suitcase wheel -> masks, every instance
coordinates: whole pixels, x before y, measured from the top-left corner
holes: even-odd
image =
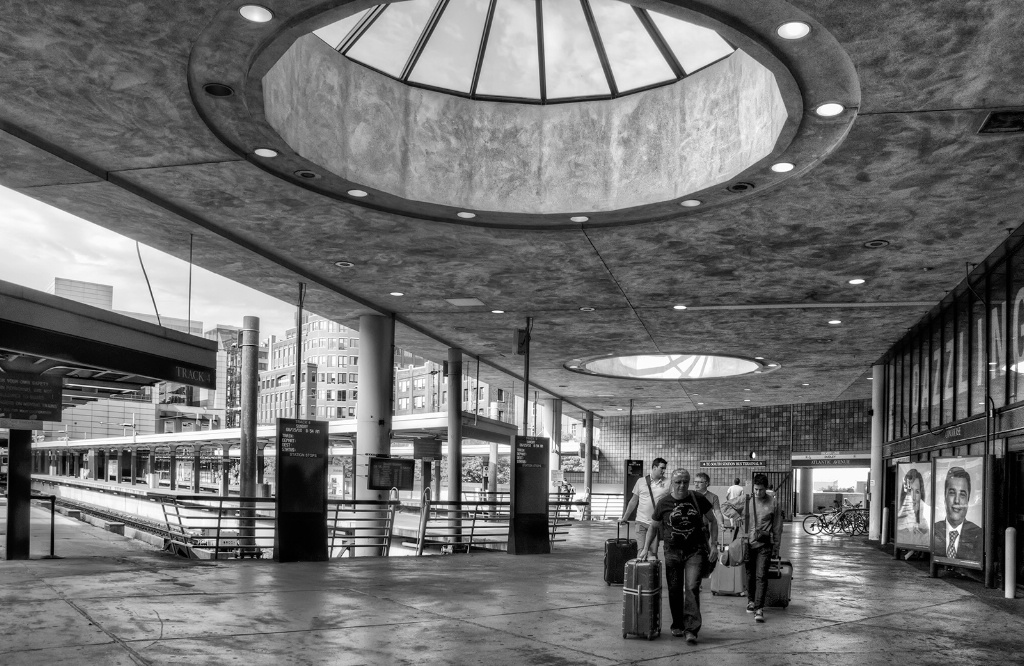
[[[624,640],[625,639],[627,638],[627,633],[623,632],[622,636]]]
[[[715,596],[719,595],[718,594],[718,592],[716,591],[712,591],[712,595]]]

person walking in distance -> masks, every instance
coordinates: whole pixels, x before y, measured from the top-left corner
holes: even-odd
[[[695,644],[702,625],[699,595],[703,570],[711,548],[718,549],[718,525],[712,505],[704,496],[689,489],[690,472],[682,467],[672,471],[669,493],[661,497],[652,515],[653,520],[659,522],[665,550],[665,560],[670,610],[672,617],[671,632],[674,637],[684,636],[688,644]],[[655,534],[651,529],[638,555],[639,559],[646,560]],[[704,537],[704,520],[710,524],[710,543]]]
[[[643,544],[649,530],[654,530],[654,547],[652,552],[657,553],[658,542],[657,525],[652,523],[651,515],[658,500],[668,492],[669,488],[665,473],[667,466],[667,461],[660,457],[653,460],[649,475],[637,480],[632,490],[632,497],[627,505],[619,522],[625,523],[632,512],[636,508],[636,532],[637,544]]]
[[[768,583],[768,575],[771,559],[778,559],[780,552],[782,529],[782,519],[778,498],[767,494],[768,483],[767,476],[759,473],[753,476],[753,493],[748,497],[744,517],[747,522],[749,545],[749,555],[746,563],[748,604],[746,610],[755,615],[755,622],[765,622],[763,610]]]
[[[743,497],[744,493],[744,488],[741,484],[739,478],[734,478],[733,485],[728,488],[726,492],[726,503],[735,503]]]

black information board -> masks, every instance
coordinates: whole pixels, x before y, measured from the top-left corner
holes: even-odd
[[[58,376],[44,376],[30,373],[4,372],[0,374],[0,419],[35,420],[60,422],[62,418],[62,397],[63,379]]]
[[[550,477],[550,439],[542,437],[516,436],[512,459],[512,491],[511,495],[512,521],[510,528],[509,554],[550,553],[548,518],[548,501]]]
[[[369,470],[368,489],[373,490],[390,490],[394,488],[401,490],[414,490],[415,460],[394,458],[368,457]]]
[[[275,543],[275,559],[282,562],[297,561],[324,561],[328,560],[327,547],[326,514],[327,506],[328,422],[278,418],[276,447],[277,459],[276,507],[277,523]]]
[[[633,496],[633,489],[637,481],[645,476],[644,467],[644,461],[639,459],[626,459],[625,464],[624,487],[624,507],[628,505]],[[625,518],[628,520],[635,520],[636,508]]]

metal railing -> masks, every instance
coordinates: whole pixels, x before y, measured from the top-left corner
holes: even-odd
[[[396,510],[401,505],[394,492],[390,500],[328,500],[328,546],[330,558],[347,556],[368,555],[389,556],[393,536]]]
[[[589,498],[590,506],[590,514],[592,519],[612,519],[617,520],[621,517],[625,507],[622,494],[599,493],[592,493]]]

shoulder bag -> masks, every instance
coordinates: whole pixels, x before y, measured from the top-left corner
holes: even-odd
[[[744,527],[742,531],[738,525],[735,529],[733,539],[721,555],[720,559],[726,566],[741,566],[748,560],[749,550],[747,524],[747,516],[748,512],[744,510]]]

